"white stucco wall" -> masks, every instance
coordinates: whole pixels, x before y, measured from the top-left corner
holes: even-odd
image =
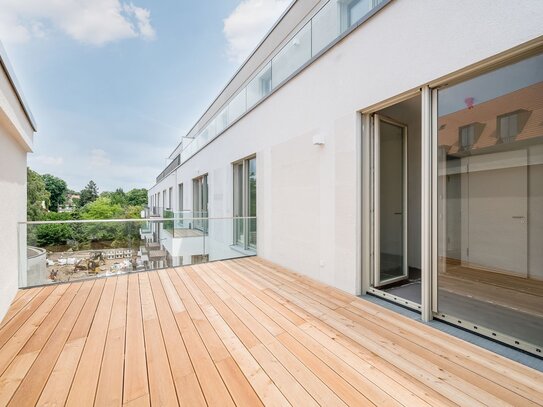
[[[18,288],[18,252],[17,223],[26,220],[26,177],[27,155],[31,148],[33,137],[33,130],[21,106],[4,70],[0,67],[0,231],[0,320],[4,316]]]
[[[177,209],[177,184],[184,182],[185,209],[192,208],[192,178],[208,173],[210,217],[232,216],[232,172],[231,163],[253,153],[257,154],[258,255],[352,293],[358,292],[356,261],[357,244],[356,231],[357,140],[361,135],[356,123],[358,111],[543,35],[543,3],[539,0],[524,0],[514,4],[506,0],[395,0],[310,66],[150,191],[150,195],[174,185],[174,205]],[[322,134],[326,143],[322,146],[312,145],[315,134]]]

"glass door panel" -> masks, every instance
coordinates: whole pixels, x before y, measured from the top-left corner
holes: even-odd
[[[538,55],[438,90],[437,156],[438,160],[438,281],[437,303],[439,312],[491,330],[495,334],[503,334],[519,339],[514,343],[526,349],[543,344],[543,202],[543,55]],[[469,137],[465,137],[465,129],[469,129]]]
[[[375,221],[374,225],[375,264],[374,286],[378,287],[408,278],[406,233],[407,227],[406,172],[406,127],[375,114],[374,121],[375,132],[374,137],[375,152],[374,150],[375,198]]]

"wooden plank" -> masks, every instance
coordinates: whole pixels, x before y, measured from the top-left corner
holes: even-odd
[[[0,330],[16,315],[30,303],[31,303],[36,296],[38,294],[42,291],[44,287],[37,287],[32,289],[22,290],[18,290],[17,294],[5,315],[0,323]]]
[[[51,287],[47,287],[39,292],[33,300],[26,304],[22,303],[23,307],[15,314],[9,320],[5,319],[5,322],[0,329],[0,348],[2,348],[5,344],[13,335],[32,315],[51,294],[56,289],[52,285]]]
[[[52,371],[73,326],[81,310],[92,287],[92,282],[78,283],[71,284],[63,297],[56,306],[66,309],[65,310],[50,336],[47,336],[47,341],[41,343],[37,342],[28,347],[28,351],[24,352],[27,347],[23,348],[20,354],[40,352],[36,359],[14,394],[8,405],[11,406],[32,405],[36,404],[45,385]],[[32,338],[44,338],[45,336],[37,335]],[[40,327],[48,326],[45,321]]]
[[[394,397],[403,403],[410,403],[414,405],[420,405],[426,403],[430,405],[447,405],[451,403],[438,392],[420,383],[414,382],[411,376],[398,369],[392,364],[382,359],[378,358],[372,353],[354,341],[338,344],[343,339],[338,331],[331,329],[317,318],[312,317],[308,312],[302,312],[308,322],[299,327],[305,330],[309,327],[315,326],[327,333],[328,337],[321,335],[319,342],[322,346],[326,345],[333,353],[341,357],[343,361],[375,383],[375,386],[388,392],[390,396]],[[276,286],[271,282],[267,284],[263,280],[261,284],[266,287],[265,294],[270,295],[285,306],[292,307],[294,303],[283,299],[269,290]],[[383,395],[378,392],[365,390],[365,394],[374,402],[379,405],[383,403]],[[251,280],[257,278],[256,271],[252,269],[247,274],[246,279]],[[296,338],[307,343],[307,339],[302,336],[296,335]],[[310,335],[317,335],[313,331]],[[242,270],[236,269],[236,273]],[[295,330],[290,333],[296,334]],[[355,346],[348,346],[354,344]]]
[[[61,311],[57,306],[70,286],[64,285],[55,288],[49,297],[45,299],[41,305],[20,329],[9,339],[7,343],[0,348],[0,374],[2,374],[12,361],[28,342],[41,328],[41,324],[50,314],[52,310],[56,310],[57,317]],[[41,350],[41,347],[33,351],[35,352]],[[23,353],[32,353],[30,350]]]
[[[176,270],[183,283],[178,285],[180,295],[190,317],[205,345],[214,362],[216,363],[229,357],[230,355],[200,308],[198,302],[202,303],[204,300],[201,293],[193,287],[192,282],[187,278],[186,274],[187,270],[192,270],[188,267]]]
[[[87,339],[66,403],[67,406],[75,406],[80,407],[93,405],[95,397],[100,371],[112,306],[117,280],[117,278],[108,278],[106,281]]]
[[[405,402],[411,400],[412,405],[425,405],[424,401],[418,397],[414,397],[412,393],[398,384],[395,380],[391,380],[386,376],[369,364],[363,359],[352,361],[354,354],[345,358],[344,362],[346,361],[352,364],[364,378],[366,376],[369,381],[363,380],[361,385],[365,387],[365,395],[374,403],[378,405],[395,405],[393,398],[395,397]],[[224,272],[219,276],[223,278],[223,286],[231,285],[233,289],[237,289],[239,293],[246,295],[252,290],[249,286],[239,285],[234,280],[230,279],[228,273]],[[263,301],[258,304],[266,309],[272,314],[274,314],[273,310],[266,306]],[[275,314],[278,320],[282,320],[284,324],[289,324],[279,314]],[[380,389],[386,389],[390,394],[388,395]],[[255,298],[251,298],[251,301],[258,303]]]
[[[210,307],[205,307],[206,314],[212,324],[221,337],[239,367],[255,391],[266,406],[289,406],[290,404],[266,371],[262,368],[254,357],[242,343],[235,333],[221,317],[218,313],[213,311]]]
[[[68,396],[72,383],[81,355],[83,351],[92,320],[89,320],[89,315],[94,316],[106,280],[102,279],[92,282],[94,283],[91,290],[66,343],[48,380],[37,404],[41,406],[64,405]],[[82,331],[85,326],[86,332]]]
[[[420,355],[411,353],[401,346],[379,335],[359,329],[357,323],[336,313],[332,310],[327,309],[308,298],[296,293],[289,292],[284,287],[272,289],[282,296],[308,310],[316,316],[337,330],[387,361],[394,364],[403,370],[453,401],[460,404],[484,405],[483,400],[490,400],[497,405],[505,405],[506,403],[481,390],[459,377],[453,375],[421,357]]]
[[[13,395],[27,374],[38,355],[40,353],[36,351],[19,355],[14,359],[6,371],[5,371],[0,380],[0,406],[7,406]]]
[[[75,372],[79,363],[80,358],[84,348],[86,338],[79,338],[66,343],[61,353],[38,401],[36,406],[64,406],[69,393]]]
[[[520,381],[516,381],[516,377],[512,379],[510,373],[510,366],[517,367],[516,364],[497,355],[491,354],[492,362],[486,357],[480,358],[477,352],[479,348],[440,332],[432,328],[417,324],[398,315],[375,305],[359,299],[355,299],[350,304],[345,303],[345,308],[352,312],[357,313],[388,329],[393,329],[397,334],[438,354],[447,359],[451,359],[463,367],[469,367],[474,373],[483,375],[503,386],[521,395],[528,395],[532,401],[540,403],[542,398],[538,397],[543,393],[543,385],[540,381],[528,380],[525,375],[519,375]],[[274,278],[281,279],[284,273],[275,271]],[[364,303],[364,313],[357,307]],[[522,371],[527,368],[525,366],[521,366]],[[504,361],[508,366],[507,368],[503,365]],[[452,348],[456,351],[451,352]]]
[[[145,348],[139,282],[139,277],[135,274],[129,275],[128,291],[125,359],[124,375],[123,400],[123,405],[143,406],[150,405],[150,401]]]
[[[123,390],[125,343],[126,319],[128,292],[128,276],[118,276],[117,282],[106,340],[103,358],[96,392],[95,405],[102,406],[121,406],[123,401]]]
[[[178,403],[175,387],[173,380],[161,329],[147,273],[140,273],[139,277],[145,345],[147,360],[147,366],[149,377],[149,384],[151,404],[164,406],[175,405]]]
[[[359,381],[353,382],[352,385],[318,357],[293,338],[289,333],[286,332],[278,336],[278,340],[288,349],[294,354],[296,354],[304,364],[325,381],[347,405],[366,406],[375,405],[354,387]],[[381,405],[389,404],[385,402]]]
[[[342,405],[343,403],[334,392],[329,389],[322,381],[281,344],[275,337],[265,330],[259,327],[265,328],[260,323],[263,319],[264,315],[268,318],[262,311],[249,302],[250,307],[244,310],[237,308],[236,313],[241,316],[245,323],[252,327],[254,333],[275,358],[281,362],[286,369],[307,391],[320,405]],[[240,295],[236,295],[232,297],[237,300],[242,300]]]
[[[235,405],[213,361],[195,327],[187,311],[182,311],[174,314],[179,329],[186,344],[186,346],[207,403],[211,405]],[[186,288],[174,269],[168,269],[168,275],[180,298],[186,297]],[[183,301],[184,305],[188,305]]]
[[[207,323],[217,337],[228,356],[215,362],[218,369],[234,401],[238,405],[262,405],[254,390],[230,354],[207,318],[206,319]],[[178,272],[187,288],[193,296],[194,299],[202,309],[207,308],[206,312],[218,314],[211,304],[206,296],[187,274],[188,271],[192,272],[193,268],[186,268],[184,273]],[[202,315],[206,314],[202,310]]]
[[[170,366],[180,405],[193,406],[206,405],[204,396],[202,392],[184,342],[176,323],[165,292],[161,282],[161,276],[169,281],[168,287],[174,289],[167,275],[162,271],[160,277],[158,273],[150,273],[149,276],[163,335]],[[174,306],[178,311],[180,308],[175,299]],[[173,295],[172,290],[169,295]]]
[[[208,319],[229,351],[237,365],[261,400],[267,405],[284,405],[289,403],[284,397],[268,376],[261,368],[247,349],[251,347],[256,346],[259,342],[250,331],[243,323],[236,314],[231,311],[222,301],[214,290],[209,287],[200,277],[201,273],[195,273],[189,270],[189,275],[209,301],[208,304],[202,305],[202,309]],[[248,405],[254,405],[257,403],[255,399]],[[220,287],[215,286],[220,292]]]

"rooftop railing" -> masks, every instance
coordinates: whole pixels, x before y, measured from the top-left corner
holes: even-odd
[[[266,97],[288,80],[302,67],[312,59],[316,57],[331,44],[351,29],[358,25],[374,13],[389,0],[330,0],[276,53],[266,65],[256,72],[248,84],[238,91],[222,109],[201,129],[195,129],[182,139],[181,151],[157,178],[157,183],[179,166],[190,158]]]
[[[127,273],[153,270],[212,261],[256,255],[256,218],[225,218],[191,217],[186,214],[182,217],[116,220],[89,220],[26,222],[19,223],[19,284],[21,288],[65,282],[76,281]],[[240,240],[240,231],[253,231],[254,244],[244,244],[245,240]]]

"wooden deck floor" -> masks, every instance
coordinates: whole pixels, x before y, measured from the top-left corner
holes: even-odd
[[[332,406],[346,405],[405,406],[534,406],[543,404],[543,374],[360,299],[285,270],[259,258],[246,258],[154,272],[142,273],[20,291],[0,327],[0,406],[53,405],[88,406],[126,405],[135,406],[259,405]]]

